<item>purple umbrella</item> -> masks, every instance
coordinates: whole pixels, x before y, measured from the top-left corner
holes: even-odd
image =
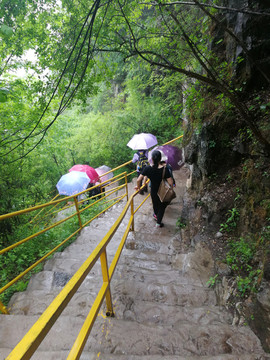
[[[168,158],[166,162],[171,165],[173,170],[179,170],[184,164],[184,162],[182,160],[182,150],[179,148],[175,146],[169,145],[164,145],[162,146],[158,146],[153,149],[149,152],[148,158],[150,163],[152,164],[151,154],[153,150],[161,150],[167,157]]]
[[[134,150],[146,150],[156,145],[157,144],[157,140],[155,136],[153,134],[149,133],[141,133],[139,134],[135,134],[132,138],[128,143],[127,146]]]

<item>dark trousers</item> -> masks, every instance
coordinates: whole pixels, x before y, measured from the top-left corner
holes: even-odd
[[[151,195],[153,207],[154,213],[157,217],[157,223],[160,224],[161,224],[164,214],[166,208],[168,204],[166,203],[162,203],[159,198],[157,194],[158,193],[152,193],[151,191]]]

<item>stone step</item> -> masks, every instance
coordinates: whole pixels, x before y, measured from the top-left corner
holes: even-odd
[[[112,297],[116,319],[132,320],[140,323],[151,324],[160,324],[173,325],[174,323],[205,324],[232,323],[232,316],[222,308],[215,306],[196,307],[167,305],[162,303],[154,303],[147,301],[134,300],[130,296],[121,294]],[[14,294],[9,303],[9,310],[12,315],[41,315],[57,295],[59,291],[46,292],[39,290],[29,291]],[[86,318],[87,315],[94,301],[94,295],[87,292],[80,292],[75,294],[62,314],[67,315],[72,314],[72,316]],[[106,307],[103,303],[101,312],[106,313]]]
[[[26,291],[19,293],[14,294],[11,299],[9,303],[9,310],[12,315],[41,315],[46,309],[58,294],[61,289],[59,291],[55,290],[50,292],[38,290]],[[68,315],[72,314],[72,316],[85,318],[89,312],[92,305],[95,299],[94,295],[87,292],[81,292],[75,294],[72,298],[63,312],[63,315]],[[103,313],[106,313],[105,309]]]
[[[136,213],[135,216],[135,230],[138,231],[142,228],[148,228],[148,231],[152,229],[155,229],[155,225],[156,223],[153,217],[153,209],[147,209],[148,211],[143,214],[139,214],[136,218]],[[169,211],[169,207],[167,207],[163,218],[162,221],[164,224],[164,228],[158,230],[162,233],[169,230],[170,232],[175,231],[176,227],[176,223],[179,216],[180,215],[176,216],[179,212],[179,208],[178,207],[176,214],[175,211],[174,213],[172,207]],[[136,227],[137,224],[137,229]]]
[[[136,322],[124,321],[113,318],[107,318],[99,316],[93,328],[85,347],[85,351],[102,352],[102,353],[119,355],[124,354],[141,356],[148,355],[211,356],[222,354],[239,354],[244,355],[259,354],[263,354],[262,348],[258,339],[248,327],[242,327],[238,328],[224,324],[212,325],[203,325],[177,324],[169,327],[156,325],[151,326],[140,324]],[[39,348],[40,351],[49,351],[69,350],[74,342],[78,332],[84,320],[78,317],[62,316],[57,321],[42,343]],[[0,340],[0,348],[13,348],[37,319],[37,316],[32,316],[10,315],[1,317]],[[70,329],[65,333],[63,329]]]
[[[122,292],[135,299],[142,299],[146,301],[151,301],[164,303],[174,305],[186,305],[190,306],[211,305],[216,305],[217,300],[214,291],[205,286],[199,281],[192,284],[189,278],[183,277],[172,271],[168,272],[158,270],[154,271],[148,270],[144,274],[131,271],[123,275],[121,265],[114,275],[111,285],[112,294],[121,294]],[[62,289],[70,279],[72,275],[66,272],[61,272],[43,271],[31,277],[27,289],[27,293],[31,296],[30,291],[43,291],[51,292]],[[97,263],[85,279],[78,290],[78,293],[87,291],[96,295],[101,286],[102,282],[101,268]],[[170,274],[174,275],[170,279]],[[123,280],[122,275],[126,277]]]
[[[216,324],[231,324],[233,319],[231,314],[224,310],[224,308],[220,308],[212,305],[208,306],[196,307],[173,305],[169,305],[161,303],[155,303],[147,301],[142,301],[136,300],[136,301],[127,295],[121,295],[113,298],[115,317],[119,319],[135,321],[139,323],[148,324],[163,324],[167,326],[179,326],[183,324],[205,325]]]
[[[158,235],[164,236],[168,235],[169,236],[173,236],[176,232],[177,230],[176,225],[176,221],[172,224],[168,224],[168,221],[166,215],[164,217],[162,221],[164,223],[164,227],[160,228],[156,228],[156,223],[153,219],[152,215],[152,211],[145,219],[137,219],[135,218],[134,226],[135,232],[140,232],[145,235],[160,236]]]
[[[106,224],[106,221],[104,224],[104,220],[101,221],[95,224],[91,224],[81,230],[80,235],[74,243],[77,243],[78,239],[80,242],[84,242],[87,244],[92,243],[90,244],[94,243],[97,245],[107,233],[110,229],[114,223],[110,224]],[[126,228],[126,224],[121,224],[118,229],[116,233],[122,233],[124,232]]]
[[[152,275],[160,275],[161,279],[164,278],[163,282],[165,282],[169,279],[174,279],[177,283],[183,281],[185,284],[188,280],[191,283],[204,286],[212,274],[213,268],[213,264],[204,257],[201,262],[199,260],[196,264],[196,254],[180,254],[174,257],[153,251],[145,251],[124,249],[121,257],[119,261],[119,267],[121,267],[121,272],[123,276],[126,270],[127,273],[137,273],[140,271],[143,276]],[[82,245],[74,245],[72,248],[73,252],[57,253],[54,257],[47,261],[44,267],[44,271],[52,271],[72,275],[88,257],[89,255]],[[115,249],[108,249],[108,263],[110,263],[115,253]],[[100,273],[100,263],[99,259],[96,266],[98,268],[96,273]],[[135,274],[134,276],[139,276]]]
[[[215,356],[188,356],[170,355],[166,356],[162,355],[139,355],[141,356],[133,355],[124,355],[105,354],[98,352],[88,352],[84,351],[80,356],[80,360],[140,360],[266,360],[270,359],[270,355],[250,354],[240,355],[232,354],[226,354]],[[31,360],[66,360],[70,351],[37,351],[31,358]],[[4,348],[6,349],[1,349],[0,360],[5,360],[5,359],[11,351],[11,349]]]
[[[207,291],[209,290],[203,278],[200,278],[200,274],[194,274],[197,275],[193,277],[187,273],[183,273],[178,270],[173,270],[166,264],[162,264],[156,265],[155,262],[147,261],[144,263],[138,263],[130,261],[123,266],[119,265],[118,272],[121,272],[121,278],[126,281],[129,282],[129,281],[143,283],[145,287],[147,287],[152,284],[160,287],[173,285],[177,286],[186,285],[201,287]],[[111,282],[114,284],[114,277]],[[136,284],[133,285],[136,287]]]
[[[91,254],[92,253],[88,254],[86,253],[81,255],[77,254],[61,254],[54,257],[48,260],[44,265],[44,270],[46,271],[61,272],[66,273],[72,275],[76,272],[87,259]],[[108,264],[109,266],[115,254],[107,253],[107,258]],[[97,260],[96,265],[94,265],[94,267],[98,266],[99,269],[100,267],[100,260]]]
[[[150,275],[154,273],[162,275],[164,273],[165,278],[167,272],[167,278],[169,282],[172,278],[178,283],[182,281],[185,283],[188,281],[192,284],[202,284],[203,287],[213,273],[214,269],[211,265],[210,269],[208,266],[199,266],[193,267],[191,263],[188,260],[188,256],[182,255],[177,260],[177,265],[175,260],[162,254],[156,254],[152,257],[147,258],[148,254],[144,252],[140,254],[135,259],[132,255],[127,256],[125,251],[122,261],[120,265],[127,273],[140,271],[143,276],[148,274]],[[123,276],[125,273],[123,270],[122,272]]]
[[[147,231],[140,231],[129,232],[126,242],[125,246],[129,249],[146,250],[153,250],[165,253],[170,253],[170,249],[174,247],[179,248],[179,244],[181,244],[181,239],[179,235],[179,232],[175,231],[170,236],[166,236],[168,231],[167,228],[165,233],[163,228],[157,228],[153,227],[150,232],[148,227]],[[175,251],[178,249],[174,249]]]
[[[73,274],[69,272],[55,271],[43,271],[33,275],[30,280],[27,289],[28,292],[35,290],[47,291],[50,292],[56,290],[61,290],[67,283],[71,278]],[[88,274],[78,290],[78,292],[83,291],[92,291],[95,293],[99,290],[102,279],[100,264],[96,264],[91,270],[89,274]]]
[[[189,284],[175,284],[173,281],[168,284],[160,284],[158,277],[152,282],[146,282],[148,283],[134,281],[131,277],[129,282],[126,278],[116,282],[112,282],[111,290],[113,296],[122,294],[130,296],[133,300],[150,301],[156,303],[161,303],[169,305],[190,306],[195,306],[195,307],[208,305],[217,305],[217,300],[215,294],[211,289]]]
[[[136,253],[137,257],[127,256],[128,250],[124,250],[123,255],[120,259],[118,267],[112,281],[112,292],[117,294],[124,290],[131,297],[138,298],[142,297],[145,301],[151,299],[156,302],[167,302],[171,294],[171,304],[181,305],[190,304],[189,298],[196,294],[194,306],[200,306],[199,301],[203,301],[202,304],[216,304],[215,293],[205,286],[209,276],[202,277],[203,272],[200,266],[196,270],[191,267],[181,265],[181,271],[176,269],[171,269],[171,265],[166,263],[166,257],[160,259],[163,255],[159,254],[159,262],[148,259],[148,254],[131,251],[131,255]],[[33,290],[41,290],[50,292],[54,290],[60,290],[70,279],[75,272],[79,268],[83,261],[75,258],[69,258],[72,255],[56,254],[56,256],[48,261],[45,265],[45,270],[33,276],[30,280],[27,289],[28,293]],[[98,261],[84,281],[78,292],[89,291],[97,292],[101,285],[102,279],[100,262]],[[186,255],[179,255],[178,263],[184,263],[183,259]],[[117,280],[120,279],[120,284]]]

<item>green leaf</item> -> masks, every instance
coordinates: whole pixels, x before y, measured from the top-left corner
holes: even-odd
[[[0,33],[8,37],[12,36],[13,32],[13,29],[10,27],[6,25],[2,25],[0,28]]]
[[[8,90],[7,90],[3,88],[4,89],[0,89],[0,102],[3,103],[7,101],[7,96]]]

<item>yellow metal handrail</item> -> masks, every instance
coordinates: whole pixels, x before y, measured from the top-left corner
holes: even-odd
[[[126,182],[122,185],[118,186],[103,192],[102,197],[84,208],[80,209],[79,205],[87,199],[84,199],[78,202],[77,196],[90,190],[88,189],[83,191],[73,196],[66,197],[62,199],[52,201],[45,204],[0,216],[0,220],[17,216],[23,213],[31,212],[41,207],[44,209],[49,206],[65,202],[70,199],[73,199],[76,208],[76,212],[53,224],[21,240],[1,250],[0,251],[0,255],[1,255],[21,245],[46,232],[58,226],[76,216],[78,216],[79,228],[38,260],[33,264],[22,272],[0,289],[0,295],[4,292],[36,267],[82,230],[82,228],[88,225],[92,221],[103,213],[115,204],[122,200],[127,194],[127,190],[123,195],[110,199],[111,204],[83,224],[82,223],[80,214],[95,205],[107,198],[115,192],[122,189],[127,186],[127,173],[121,173],[111,179],[110,183],[104,184],[104,182],[91,188],[92,189],[102,186],[110,186],[121,180]],[[2,302],[0,302],[0,311],[5,314],[8,314],[9,312]],[[95,200],[96,195],[89,198]]]
[[[103,280],[102,285],[83,326],[75,342],[67,359],[79,359],[84,346],[86,342],[103,301],[106,298],[107,311],[106,316],[113,316],[113,308],[110,289],[110,283],[126,239],[131,227],[134,218],[133,205],[133,200],[139,191],[131,195],[120,215],[115,223],[88,258],[77,271],[63,289],[52,302],[37,321],[9,355],[6,360],[30,359],[33,354],[58,318],[80,286],[95,264],[100,258]],[[109,268],[107,261],[106,248],[113,236],[116,232],[128,210],[131,206],[131,213],[129,221],[121,241],[116,252]]]
[[[126,196],[127,196],[127,202],[123,210],[115,223],[108,232],[92,253],[70,280],[24,337],[5,360],[13,360],[30,359],[37,348],[67,305],[97,261],[100,258],[102,272],[103,282],[100,289],[81,330],[73,346],[67,359],[79,359],[103,301],[106,297],[107,312],[107,316],[113,316],[113,309],[110,288],[110,282],[116,267],[129,231],[134,231],[134,215],[149,197],[150,193],[142,202],[134,212],[134,197],[138,194],[139,190],[128,197],[127,178],[129,174],[123,173],[111,179],[113,182],[125,178],[125,184],[104,192],[102,200],[121,188],[126,187],[126,193],[109,200],[117,200],[92,219],[88,220],[85,224],[82,224],[80,214],[88,208],[80,209],[78,206],[86,200],[77,201],[77,195],[85,193],[88,189],[74,196],[66,197],[60,200],[55,200],[49,203],[37,206],[12,213],[0,216],[1,220],[57,204],[61,202],[73,199],[76,208],[76,212],[65,219],[58,222],[45,230],[46,231],[77,215],[79,222],[79,228],[59,245],[30,267],[27,271],[42,261],[75,235],[85,226],[95,218]],[[131,214],[126,229],[109,268],[108,267],[106,250],[107,246],[124,218],[129,208],[131,209]],[[131,160],[106,173],[106,174],[121,168],[131,163]],[[7,310],[0,301],[0,310],[7,314]],[[181,138],[182,135],[164,144],[169,144]],[[106,186],[108,180],[96,186]],[[29,238],[21,240],[21,243],[29,240]],[[91,204],[92,205],[98,203],[100,199]],[[19,245],[12,244],[10,248]],[[4,291],[2,287],[0,293]]]

